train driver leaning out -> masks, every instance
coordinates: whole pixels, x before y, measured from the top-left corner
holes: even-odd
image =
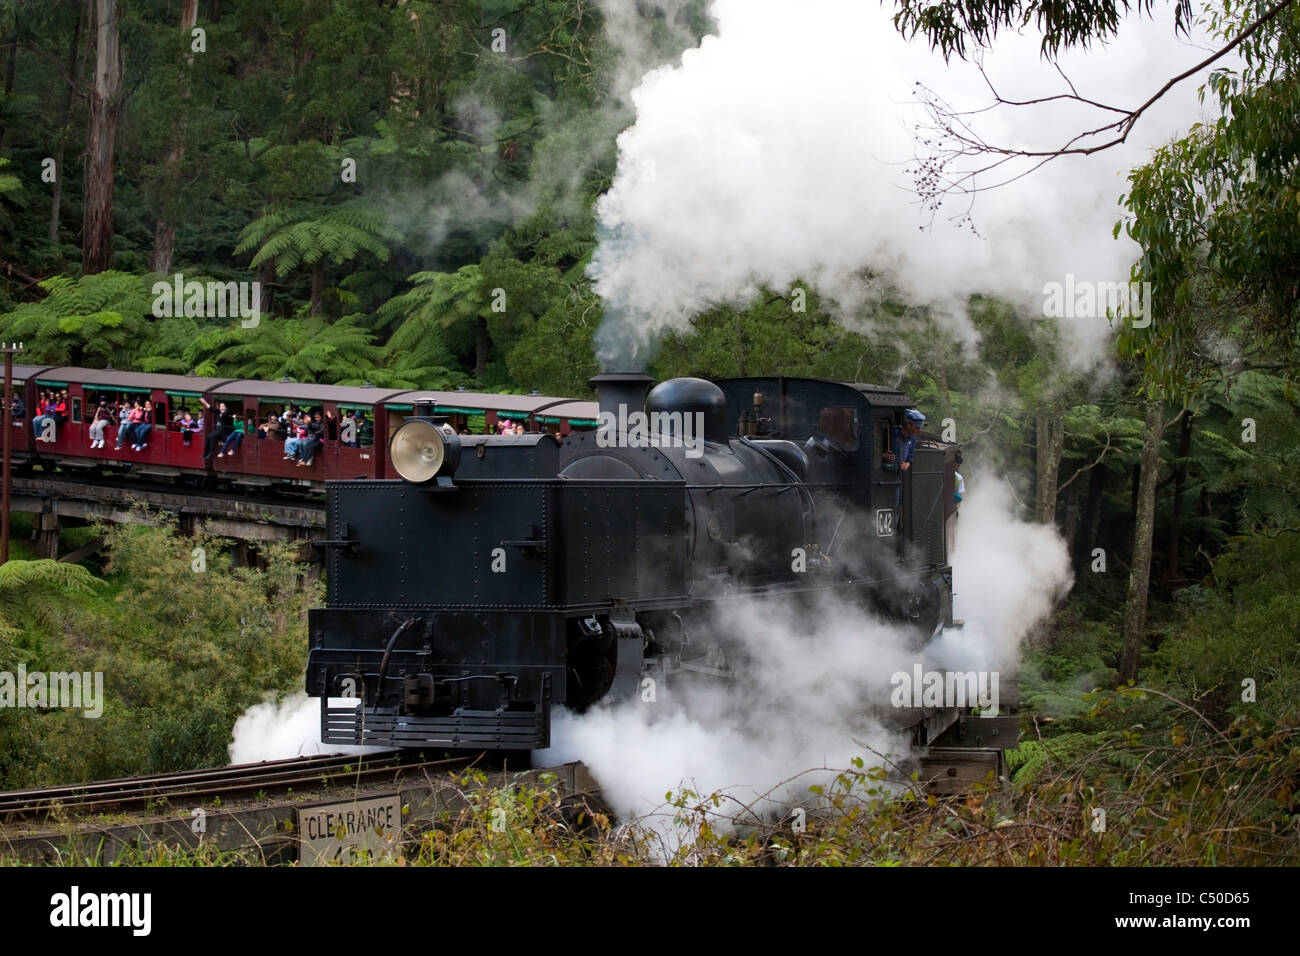
[[[898,461],[900,471],[909,470],[918,437],[927,418],[917,409],[908,409],[905,413],[902,425],[893,427],[893,446],[896,451],[888,450],[881,455],[885,462]]]

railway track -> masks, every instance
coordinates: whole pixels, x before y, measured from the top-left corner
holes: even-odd
[[[409,776],[428,773],[443,774],[471,766],[478,757],[474,755],[433,761],[411,762],[395,750],[363,755],[333,755],[308,757],[139,777],[130,777],[73,785],[0,793],[0,825],[36,821],[57,816],[82,816],[101,813],[142,812],[161,808],[182,797],[189,802],[211,802],[217,798],[224,804],[243,799],[258,799],[295,791],[308,791],[358,785],[381,785]]]

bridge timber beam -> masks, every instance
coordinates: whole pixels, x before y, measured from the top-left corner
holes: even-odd
[[[34,513],[38,558],[58,558],[58,530],[61,519],[98,520],[114,523],[155,524],[137,510],[137,505],[177,514],[181,530],[191,533],[201,524],[209,534],[251,542],[296,541],[306,542],[326,536],[326,519],[324,503],[281,503],[193,491],[175,491],[158,488],[95,484],[52,477],[13,477],[11,510]]]

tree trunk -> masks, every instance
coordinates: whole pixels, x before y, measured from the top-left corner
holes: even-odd
[[[1059,405],[1051,406],[1044,405],[1039,408],[1036,418],[1036,518],[1039,523],[1049,524],[1055,521],[1058,475],[1064,440],[1064,411]]]
[[[47,236],[52,245],[59,242],[59,223],[64,175],[65,141],[72,122],[75,88],[72,82],[68,82],[63,112],[63,124],[59,134],[55,160],[55,179],[52,190],[50,214]],[[68,68],[68,75],[75,80],[79,75],[80,49],[80,35],[82,27],[82,18],[79,14],[76,22],[70,48]]]
[[[48,224],[47,237],[50,243],[57,244],[59,240],[59,220],[61,204],[62,184],[64,172],[64,147],[61,143],[56,151],[55,162],[56,177],[52,187],[50,211]]]
[[[161,218],[156,221],[154,240],[150,256],[149,265],[150,271],[166,275],[170,273],[175,243],[175,228],[173,224]]]
[[[275,280],[274,261],[267,259],[258,268],[258,281],[260,289],[259,314],[263,316],[271,315],[272,297],[272,286]]]
[[[324,264],[319,261],[313,265],[311,275],[310,313],[313,317],[318,315],[322,312],[323,296]]]
[[[1144,442],[1140,467],[1139,491],[1135,520],[1132,562],[1123,629],[1123,648],[1120,669],[1121,682],[1136,681],[1141,649],[1145,637],[1154,527],[1156,488],[1158,477],[1164,420],[1162,403],[1149,399],[1145,411]]]
[[[476,354],[475,377],[481,379],[486,371],[490,343],[488,334],[487,319],[483,316],[478,316],[476,320]]]
[[[9,53],[6,62],[4,89],[4,93],[6,97],[13,92],[16,76],[16,66],[18,43],[20,31],[20,17],[15,9],[13,33],[8,45]]]
[[[165,211],[156,222],[154,243],[150,258],[150,270],[165,275],[170,273],[175,243],[175,225]],[[165,161],[164,193],[169,198],[175,195],[178,190],[181,176],[180,167],[184,152],[182,133],[183,121],[178,120],[178,125]],[[183,0],[181,15],[181,31],[187,38],[196,24],[197,18],[198,0]],[[188,83],[181,95],[182,102],[189,97]],[[184,117],[185,110],[183,106],[177,110],[178,116]],[[192,66],[193,58],[192,52],[187,58],[187,64]]]
[[[1189,454],[1192,435],[1192,412],[1188,410],[1181,421],[1177,454],[1179,462],[1175,467],[1174,487],[1171,508],[1171,518],[1166,552],[1167,564],[1165,575],[1167,580],[1176,579],[1179,574],[1182,522],[1184,507],[1184,492],[1187,473],[1187,466],[1185,460]]]
[[[1092,551],[1096,548],[1100,522],[1106,475],[1105,470],[1099,465],[1092,468],[1089,473],[1089,484],[1082,522],[1084,530],[1079,537],[1076,552],[1076,568],[1081,571],[1090,567]]]
[[[88,275],[104,271],[112,265],[112,226],[115,134],[120,105],[122,66],[119,26],[120,11],[116,0],[95,0],[96,58],[94,82],[90,97],[90,119],[85,168],[85,205],[82,246],[82,271]]]
[[[1141,466],[1140,463],[1133,466],[1132,472],[1131,489],[1131,496],[1130,515],[1136,514],[1140,494],[1141,472]]]
[[[1064,509],[1063,535],[1065,539],[1067,554],[1073,554],[1080,525],[1080,494],[1079,485],[1075,484],[1067,496]]]
[[[1034,511],[1036,520],[1040,521],[1044,506],[1045,483],[1044,476],[1047,458],[1047,442],[1046,438],[1049,428],[1049,417],[1046,407],[1040,406],[1036,412],[1034,453],[1035,467],[1035,502]]]
[[[18,44],[21,28],[20,18],[15,8],[13,32],[8,45],[8,54],[5,65],[3,95],[5,99],[13,92],[16,79],[16,67]],[[7,124],[0,139],[0,147],[7,151],[9,147],[11,134],[14,128],[13,124]]]

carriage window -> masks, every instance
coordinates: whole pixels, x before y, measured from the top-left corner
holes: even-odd
[[[158,411],[155,415],[155,423],[166,421],[171,430],[180,431],[180,423],[185,413],[189,412],[194,419],[202,420],[204,408],[197,396],[183,393],[167,393],[167,397],[162,407],[163,413]]]
[[[78,397],[73,397],[71,401],[71,422],[76,423],[80,423],[82,419],[82,398]]]
[[[838,444],[844,451],[851,452],[856,451],[859,444],[857,410],[847,406],[829,406],[821,409],[819,414],[818,429],[821,434]]]
[[[369,448],[373,446],[374,438],[374,424],[371,411],[368,407],[356,405],[339,405],[337,410],[339,418],[337,429],[339,442],[345,446]],[[390,431],[405,417],[391,410],[388,415]]]

